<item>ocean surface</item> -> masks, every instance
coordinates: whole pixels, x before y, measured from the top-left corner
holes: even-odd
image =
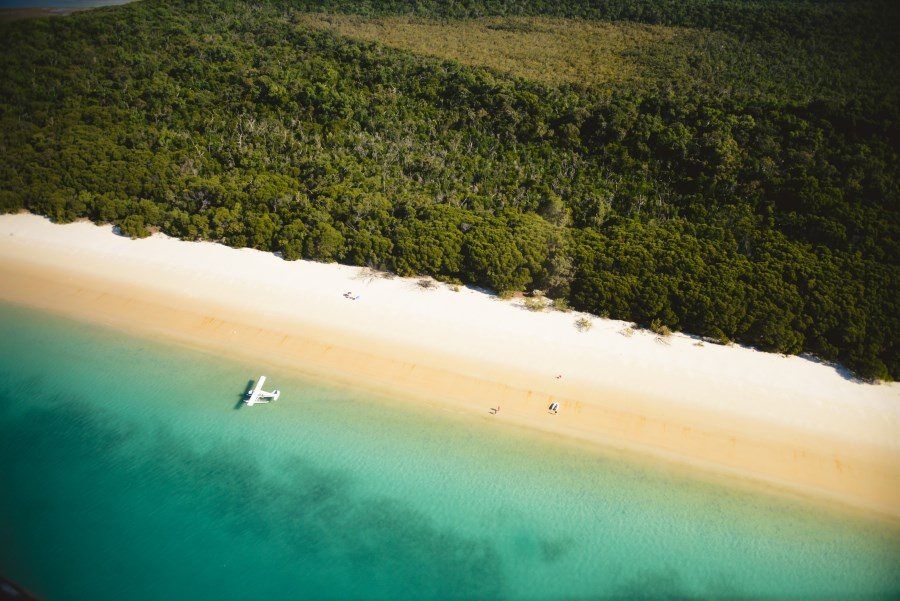
[[[0,304],[0,572],[47,600],[273,599],[613,598],[899,598],[900,533],[879,523],[796,500],[689,476],[685,471],[565,443],[483,419],[305,380],[266,364],[264,357],[251,364],[149,341],[23,309]],[[283,393],[278,403],[241,409],[238,400],[251,379],[262,373]]]
[[[0,8],[87,8],[111,5],[125,4],[133,0],[0,0]]]

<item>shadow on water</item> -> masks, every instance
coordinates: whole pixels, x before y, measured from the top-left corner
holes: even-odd
[[[255,380],[251,379],[246,384],[244,393],[239,396],[237,401],[233,409],[237,410],[241,409],[244,405],[244,401],[252,389],[255,383]]]

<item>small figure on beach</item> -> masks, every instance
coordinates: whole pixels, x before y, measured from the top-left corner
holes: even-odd
[[[552,402],[549,407],[549,411],[554,414],[558,413],[559,404],[556,402]]]
[[[352,291],[348,291],[343,294],[344,298],[346,298],[349,300],[354,300],[354,301],[359,299],[361,295],[353,295]]]
[[[559,374],[555,376],[555,379],[560,379],[562,378],[562,374]]]
[[[500,409],[500,408],[499,404],[498,406],[494,408],[493,406],[490,410],[491,414],[495,414],[499,413]]]

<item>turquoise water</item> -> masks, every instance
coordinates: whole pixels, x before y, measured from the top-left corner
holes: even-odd
[[[261,362],[250,365],[129,337],[110,331],[0,304],[0,572],[48,600],[156,599],[499,598],[898,598],[900,535],[883,525],[782,498],[730,488],[617,455],[561,444],[492,422],[306,381]],[[275,405],[235,409],[246,382],[262,371],[283,394]]]

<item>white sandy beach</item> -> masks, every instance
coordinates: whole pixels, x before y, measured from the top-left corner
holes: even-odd
[[[213,350],[247,356],[255,354],[302,371],[421,399],[433,404],[603,445],[632,449],[752,479],[900,518],[900,385],[857,383],[830,366],[799,357],[785,357],[736,346],[719,346],[676,333],[663,341],[645,330],[624,336],[628,323],[595,318],[589,332],[575,329],[576,312],[528,312],[517,299],[506,301],[465,287],[455,291],[442,283],[425,290],[413,279],[378,277],[359,268],[303,261],[289,262],[259,251],[177,240],[160,235],[134,241],[87,222],[56,226],[40,216],[0,215],[0,301],[22,304]],[[547,405],[559,401],[559,415],[549,415]],[[491,415],[488,408],[500,404],[500,414]],[[360,298],[351,301],[342,295],[349,291]],[[280,402],[291,402],[288,391]]]

